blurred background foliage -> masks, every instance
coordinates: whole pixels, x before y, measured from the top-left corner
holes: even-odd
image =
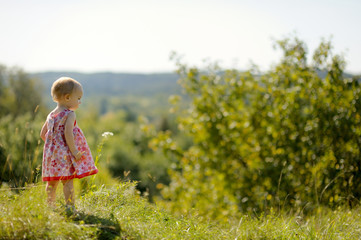
[[[118,83],[112,73],[96,74],[98,81],[91,75],[90,82],[86,82],[87,74],[73,73],[80,78],[85,90],[83,103],[77,111],[77,122],[84,132],[92,151],[93,156],[98,162],[98,167],[102,170],[94,177],[82,179],[79,183],[84,190],[94,184],[114,184],[117,180],[134,180],[139,181],[138,186],[139,190],[151,198],[160,192],[155,186],[159,183],[168,184],[169,180],[167,169],[169,165],[168,159],[160,153],[153,152],[148,146],[148,140],[141,131],[138,118],[143,118],[157,126],[157,130],[176,129],[175,123],[168,114],[168,95],[162,90],[169,85],[173,85],[169,93],[178,93],[180,88],[173,79],[176,74],[156,74],[143,79],[144,75],[119,74],[121,83],[128,89],[137,88],[132,95],[119,93],[118,97],[114,92]],[[39,135],[41,127],[45,120],[47,115],[56,105],[50,97],[50,83],[49,76],[53,77],[52,82],[61,76],[66,76],[71,73],[51,73],[29,74],[18,68],[9,68],[1,65],[0,80],[0,185],[4,183],[12,187],[22,187],[35,182],[41,181],[41,167],[43,143]],[[123,79],[126,75],[135,81],[128,84]],[[112,136],[105,137],[101,135],[105,132],[111,132]],[[157,76],[161,79],[155,84],[151,85],[150,80],[154,82]],[[103,82],[101,77],[112,77]],[[171,83],[165,81],[165,77],[170,77]],[[106,84],[110,85],[102,89],[99,87]],[[144,87],[137,84],[147,82]],[[147,89],[151,90],[146,94]]]
[[[0,64],[0,167],[1,171],[0,178],[0,186],[4,181],[14,187],[23,186],[27,183],[37,181],[39,177],[42,150],[38,132],[41,127],[40,120],[38,116],[45,113],[46,109],[43,105],[41,93],[41,83],[35,79],[32,78],[22,70],[18,68],[8,68]]]
[[[205,67],[191,67],[186,65],[178,55],[173,55],[179,80],[177,85],[173,74],[155,74],[145,80],[136,80],[135,76],[124,74],[118,83],[115,75],[110,73],[90,75],[77,73],[51,73],[28,74],[18,68],[0,67],[0,182],[14,187],[24,186],[41,180],[42,141],[39,136],[40,129],[49,111],[56,106],[50,98],[50,87],[52,82],[62,75],[72,76],[83,84],[85,93],[82,106],[76,111],[78,124],[84,132],[100,171],[96,176],[80,181],[84,189],[95,184],[113,184],[119,180],[139,180],[138,189],[158,204],[176,213],[187,214],[195,212],[200,216],[216,219],[225,219],[241,212],[256,212],[267,211],[270,207],[298,211],[311,211],[320,204],[332,207],[344,204],[356,205],[361,197],[360,152],[361,136],[360,111],[361,107],[359,77],[344,73],[345,63],[342,56],[333,54],[331,42],[323,40],[311,56],[304,42],[296,38],[288,38],[276,42],[274,46],[283,52],[283,57],[265,73],[261,73],[255,66],[247,71],[220,68],[216,63],[207,63]],[[112,132],[112,136],[102,136],[104,132]],[[128,91],[117,91],[121,86]],[[101,81],[103,77],[110,81]]]

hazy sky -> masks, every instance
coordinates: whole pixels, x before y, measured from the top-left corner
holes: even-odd
[[[89,72],[104,71],[127,72],[150,72],[173,71],[176,65],[168,59],[172,50],[184,56],[184,60],[190,64],[201,65],[203,59],[208,59],[220,62],[221,66],[247,69],[252,61],[265,71],[280,58],[280,52],[273,49],[273,41],[292,35],[296,35],[307,44],[311,53],[323,37],[329,39],[331,35],[335,53],[344,53],[347,61],[347,71],[354,73],[361,73],[361,33],[359,29],[361,22],[361,1],[357,0],[206,0],[62,0],[55,1],[47,0],[0,0],[0,63],[9,66],[19,66],[30,72],[50,70],[64,70]]]

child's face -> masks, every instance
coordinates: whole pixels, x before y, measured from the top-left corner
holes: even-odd
[[[72,110],[76,110],[79,106],[81,104],[81,100],[83,93],[82,87],[81,86],[77,86],[73,91],[71,94],[66,97],[66,104],[68,108],[68,109]]]

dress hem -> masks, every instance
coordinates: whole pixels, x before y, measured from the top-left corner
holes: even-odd
[[[42,181],[48,181],[65,180],[70,180],[76,178],[80,179],[88,176],[93,175],[98,173],[98,169],[94,169],[96,170],[93,170],[89,172],[84,173],[80,175],[63,176],[51,177],[44,177],[43,176]]]

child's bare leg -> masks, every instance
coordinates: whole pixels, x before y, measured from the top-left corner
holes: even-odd
[[[57,184],[58,186],[59,181],[48,181],[46,187],[47,196],[47,200],[49,205],[50,206],[54,207],[55,206],[56,194]]]
[[[74,192],[73,181],[72,179],[70,180],[64,180],[62,181],[63,185],[63,189],[66,205],[74,206],[75,202],[74,201]]]

